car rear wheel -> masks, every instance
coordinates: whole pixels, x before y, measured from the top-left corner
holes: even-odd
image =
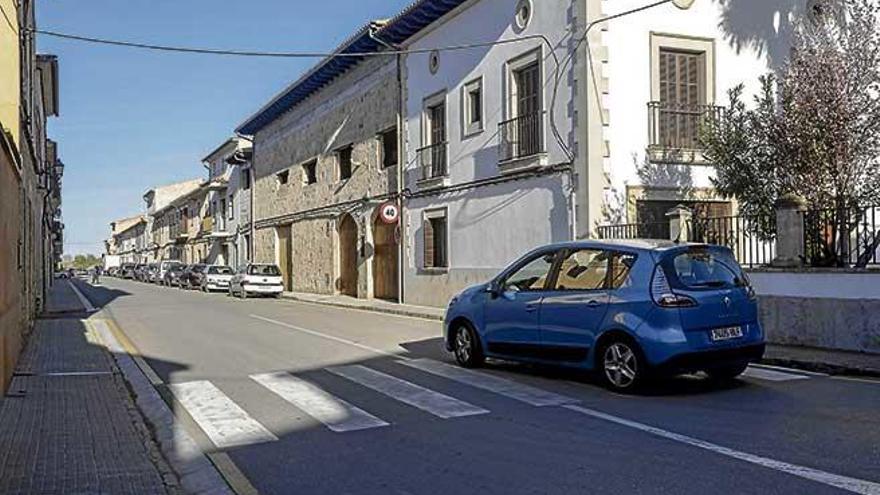
[[[744,372],[748,366],[748,362],[732,365],[708,369],[705,371],[711,379],[717,381],[726,381],[733,380]]]
[[[601,348],[601,352],[598,356],[601,378],[606,387],[616,391],[624,392],[636,389],[644,379],[645,369],[645,363],[638,348],[631,340],[620,337],[616,337]]]
[[[472,327],[464,323],[458,325],[454,331],[453,344],[453,352],[458,364],[466,368],[472,368],[481,366],[485,360],[481,347],[479,339]]]

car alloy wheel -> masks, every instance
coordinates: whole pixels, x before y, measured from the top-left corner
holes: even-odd
[[[479,342],[473,330],[468,325],[460,325],[455,332],[455,336],[453,342],[453,352],[457,362],[462,366],[468,368],[479,366],[484,360]]]
[[[606,347],[604,352],[603,361],[603,372],[608,383],[617,389],[627,389],[633,386],[637,381],[639,377],[639,361],[635,351],[625,342],[617,341]]]

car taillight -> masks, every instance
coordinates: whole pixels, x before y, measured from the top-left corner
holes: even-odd
[[[669,308],[692,307],[697,305],[697,302],[691,297],[674,293],[668,282],[665,272],[662,267],[658,264],[655,268],[651,284],[651,296],[653,301],[659,306]]]

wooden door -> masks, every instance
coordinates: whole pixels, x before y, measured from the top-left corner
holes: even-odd
[[[398,297],[398,247],[395,237],[395,226],[387,224],[377,217],[374,224],[374,243],[373,266],[374,297],[376,298],[396,301]]]
[[[358,293],[358,251],[357,247],[358,237],[358,233],[357,226],[354,220],[350,215],[346,214],[341,220],[339,226],[339,278],[337,282],[337,288],[341,294],[357,297]]]

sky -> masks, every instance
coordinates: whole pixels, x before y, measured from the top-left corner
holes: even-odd
[[[66,254],[101,253],[112,220],[143,213],[143,194],[151,187],[206,176],[200,159],[233,134],[235,128],[283,88],[316,63],[315,59],[244,58],[158,52],[83,43],[39,36],[38,51],[58,55],[60,76],[60,117],[50,119],[49,134],[59,145],[59,156],[65,164],[62,205]],[[253,0],[232,2],[228,0],[45,0],[37,2],[37,28],[94,37],[158,44],[260,51],[331,51],[369,20],[392,17],[412,0]]]

